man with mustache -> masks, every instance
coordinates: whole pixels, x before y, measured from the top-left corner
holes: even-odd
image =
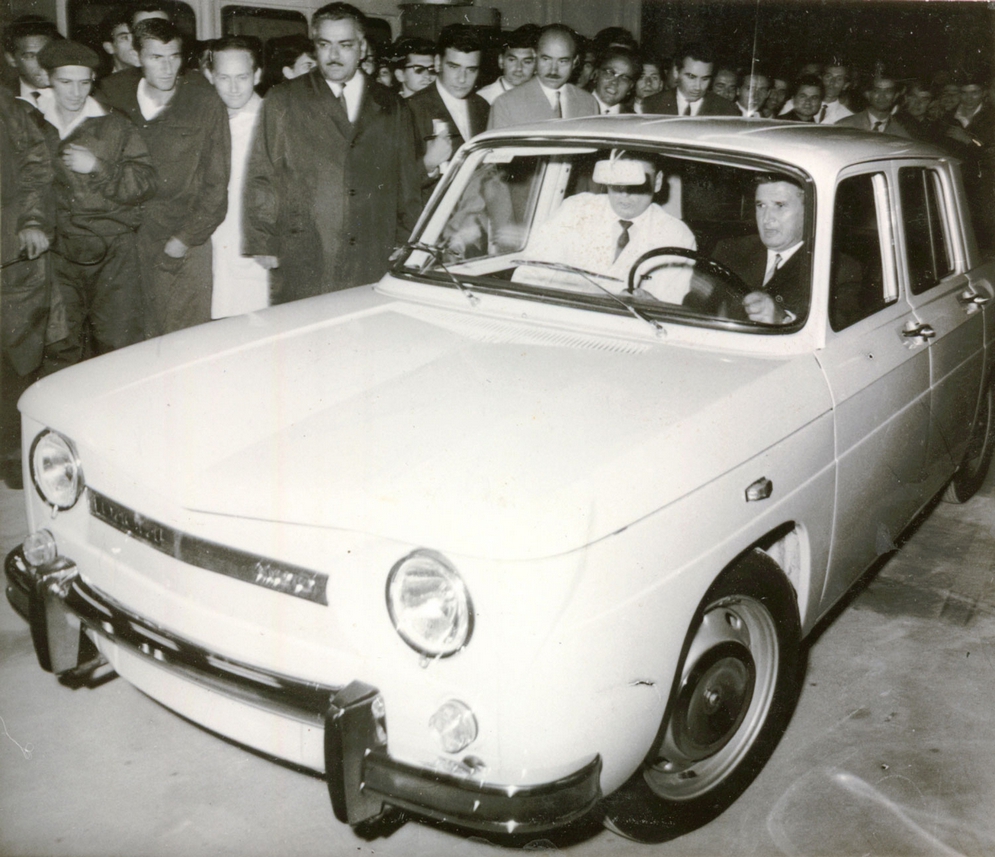
[[[406,241],[421,209],[421,183],[424,172],[417,160],[411,111],[399,95],[360,72],[360,61],[366,53],[365,16],[347,3],[331,3],[316,10],[310,27],[319,66],[308,73],[271,89],[263,102],[246,172],[244,251],[273,272],[273,303],[281,303],[376,281],[387,271],[394,246]]]
[[[538,39],[536,74],[531,80],[498,97],[492,105],[488,128],[500,128],[556,118],[573,118],[598,114],[597,102],[591,94],[568,82],[578,63],[577,38],[571,29],[558,23],[543,28]]]

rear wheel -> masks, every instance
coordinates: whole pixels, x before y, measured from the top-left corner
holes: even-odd
[[[716,583],[705,599],[689,634],[689,643],[656,749],[631,779],[604,802],[605,826],[628,838],[644,842],[660,842],[696,828],[716,817],[742,793],[767,761],[787,723],[798,692],[798,660],[800,630],[793,592],[777,565],[764,553],[756,550]]]
[[[964,459],[948,485],[943,497],[948,502],[963,503],[970,499],[981,487],[986,477],[995,447],[995,386],[988,386]]]

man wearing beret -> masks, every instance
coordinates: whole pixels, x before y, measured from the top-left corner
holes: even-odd
[[[43,108],[54,165],[55,230],[54,283],[65,309],[68,336],[46,347],[43,372],[48,373],[81,361],[87,339],[92,353],[102,353],[131,344],[142,338],[142,314],[141,277],[136,234],[142,219],[141,205],[156,193],[156,175],[147,146],[137,128],[126,118],[104,108],[90,94],[100,59],[92,49],[72,41],[51,41],[39,54],[39,61],[49,74],[53,97]]]
[[[193,82],[194,74],[181,75],[183,36],[172,22],[159,18],[147,18],[133,26],[133,41],[141,66],[141,77],[113,90],[104,89],[105,102],[129,116],[149,148],[158,178],[158,193],[144,205],[145,214],[138,236],[145,292],[145,336],[157,336],[211,320],[212,274],[211,234],[226,219],[231,153],[230,131],[226,107],[212,86]]]

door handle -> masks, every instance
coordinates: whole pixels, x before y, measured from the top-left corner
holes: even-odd
[[[902,336],[906,338],[922,338],[928,340],[934,338],[936,334],[935,330],[928,324],[920,324],[912,328],[906,329],[902,331]]]
[[[965,306],[972,306],[970,305],[982,306],[989,302],[990,298],[983,294],[976,292],[972,289],[968,289],[958,296],[958,301]]]

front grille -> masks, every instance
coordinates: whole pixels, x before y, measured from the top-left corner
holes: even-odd
[[[89,488],[89,508],[92,516],[119,531],[183,563],[226,576],[276,592],[327,606],[327,575],[297,566],[219,544],[181,532],[132,510]]]

